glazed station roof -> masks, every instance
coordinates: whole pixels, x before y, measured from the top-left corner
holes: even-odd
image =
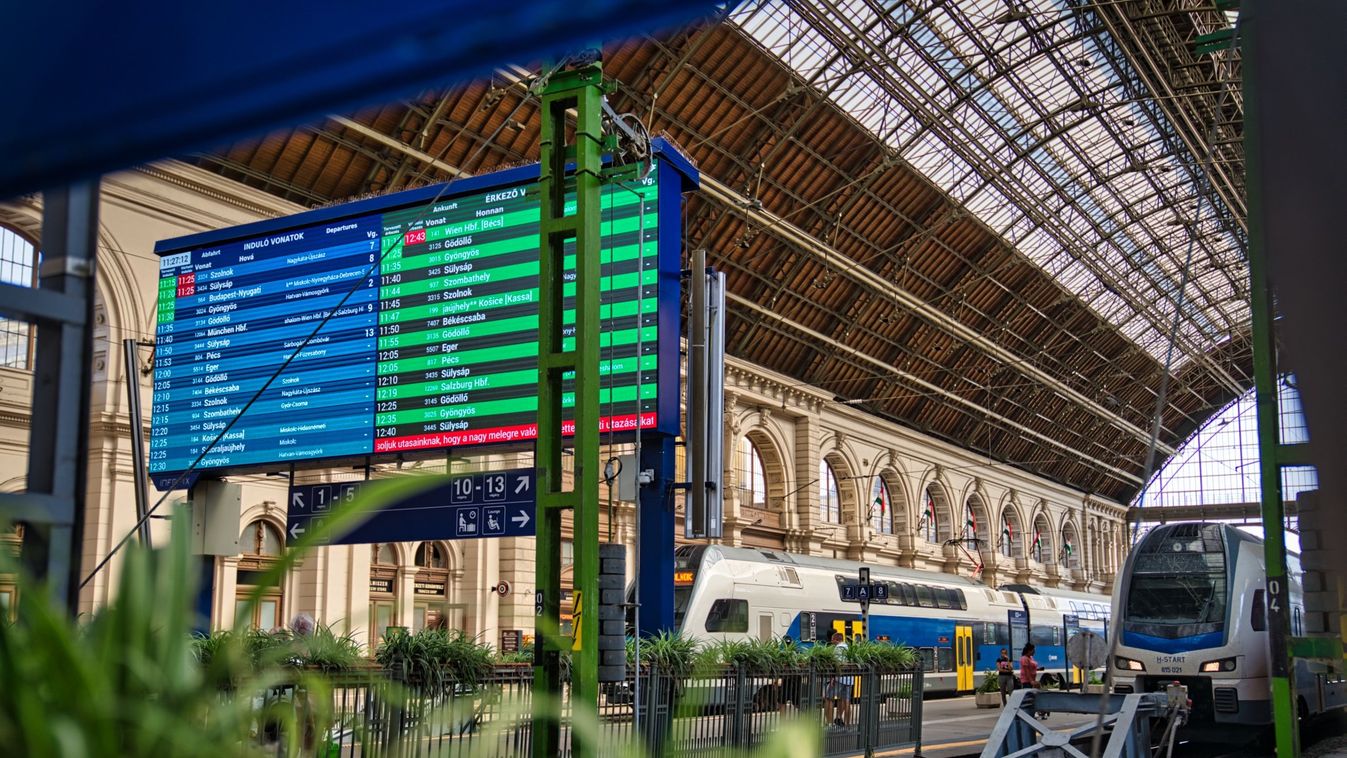
[[[1251,385],[1239,53],[1219,44],[1197,49],[1233,22],[1211,2],[885,2],[747,2],[691,27],[607,46],[603,69],[620,84],[609,102],[666,134],[699,165],[704,186],[687,201],[685,238],[728,275],[730,353],[826,390],[845,403],[946,439],[1004,462],[1109,498],[1127,502],[1142,483],[1165,365],[1170,367],[1159,431],[1158,462],[1205,419]],[[539,113],[528,85],[540,67],[521,62],[492,77],[195,155],[199,165],[303,204],[317,205],[537,160]]]

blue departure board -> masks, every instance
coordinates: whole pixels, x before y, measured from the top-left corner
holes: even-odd
[[[536,438],[538,224],[537,167],[533,166],[284,218],[161,243],[149,470],[158,488],[188,487],[199,473],[322,465],[350,457],[376,461],[457,446],[525,442]],[[602,196],[601,429],[608,431],[677,430],[681,192],[695,180],[695,169],[664,151],[647,176],[615,170]],[[563,318],[573,321],[573,288],[569,285]]]
[[[204,469],[370,453],[377,381],[371,357],[377,346],[377,275],[373,275],[379,253],[380,225],[378,217],[362,217],[166,256],[160,259],[160,304],[158,314],[151,459],[151,472],[185,469],[223,432],[198,465]],[[247,410],[245,419],[225,429],[331,311],[330,319]]]

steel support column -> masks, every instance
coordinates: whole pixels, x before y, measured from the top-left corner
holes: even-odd
[[[135,480],[135,495],[136,515],[139,523],[138,536],[141,545],[147,548],[152,547],[150,527],[147,516],[148,502],[148,483],[147,460],[143,429],[144,423],[141,400],[141,375],[137,339],[123,339],[124,364],[128,405],[128,421],[131,434],[132,464]]]
[[[1248,252],[1251,300],[1251,319],[1255,399],[1260,467],[1260,493],[1264,542],[1270,675],[1277,755],[1286,758],[1299,756],[1297,706],[1289,647],[1290,621],[1281,478],[1275,322],[1275,307],[1267,265],[1268,249],[1264,236],[1263,199],[1259,175],[1263,167],[1259,118],[1248,118],[1245,127],[1249,245]],[[1249,112],[1258,114],[1257,55],[1246,37],[1243,53],[1244,101]],[[1255,26],[1247,17],[1240,21],[1245,34],[1252,34]]]
[[[50,504],[41,517],[28,521],[23,551],[24,562],[35,577],[44,579],[52,596],[73,614],[78,610],[79,574],[86,487],[92,349],[91,336],[97,232],[98,181],[91,181],[44,193],[43,259],[39,269],[39,295],[62,299],[68,307],[64,319],[38,320],[36,343],[27,483],[27,493],[51,496]]]
[[[640,470],[654,472],[653,481],[642,486],[640,504],[639,560],[636,568],[642,588],[638,634],[647,637],[675,630],[673,598],[675,525],[672,489],[675,477],[676,445],[673,437],[663,434],[647,434],[642,440]]]
[[[560,655],[564,641],[559,634],[561,512],[573,510],[574,596],[570,709],[573,721],[597,726],[598,609],[599,411],[600,198],[602,159],[601,106],[601,65],[596,62],[552,74],[542,94],[540,197],[539,351],[537,465],[538,509],[536,584],[539,593],[535,665],[535,690],[532,745],[534,758],[552,758],[560,753]],[[562,450],[562,376],[574,371],[574,426],[573,487],[563,491]],[[573,239],[576,277],[573,337],[565,337],[564,296],[565,245]],[[571,756],[596,756],[599,748],[584,739],[593,729],[571,728]],[[575,203],[573,214],[567,209],[567,163],[574,163]],[[574,142],[567,142],[567,109],[576,111]]]

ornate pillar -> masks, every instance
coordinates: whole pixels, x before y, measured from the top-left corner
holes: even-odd
[[[724,399],[724,412],[722,428],[723,440],[722,448],[723,460],[719,463],[722,467],[722,493],[724,528],[723,543],[732,546],[742,545],[742,529],[745,522],[752,521],[743,516],[740,493],[739,472],[736,463],[740,454],[741,428],[738,422],[738,393],[726,392]]]
[[[213,601],[214,607],[209,626],[212,630],[225,629],[233,629],[235,624],[235,612],[237,589],[238,556],[217,557],[216,564]]]
[[[415,601],[414,588],[417,568],[413,563],[409,565],[398,566],[396,587],[397,593],[397,623],[411,631],[415,628]]]
[[[818,491],[818,479],[820,459],[821,433],[819,422],[812,415],[795,418],[795,466],[798,480],[793,495],[787,495],[787,508],[794,511],[800,528],[805,532],[809,543],[821,542],[821,538],[815,533],[820,525]]]

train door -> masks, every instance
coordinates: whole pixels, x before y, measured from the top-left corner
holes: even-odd
[[[1010,639],[1010,654],[1013,660],[1018,660],[1021,651],[1029,641],[1029,617],[1027,612],[1023,610],[1008,610],[1008,616]]]
[[[858,619],[845,619],[839,618],[832,621],[832,631],[843,634],[845,638],[849,640],[855,638],[865,638],[865,629],[862,620]]]
[[[1063,614],[1063,647],[1065,651],[1065,666],[1069,684],[1074,685],[1083,684],[1087,679],[1087,674],[1080,666],[1081,662],[1071,660],[1069,649],[1070,640],[1081,631],[1079,616],[1072,614]]]
[[[965,692],[973,690],[975,677],[974,666],[972,626],[956,626],[954,647],[956,676],[956,687],[958,691]]]
[[[768,642],[774,640],[774,621],[775,617],[773,612],[760,612],[758,615],[758,637],[760,641]]]

